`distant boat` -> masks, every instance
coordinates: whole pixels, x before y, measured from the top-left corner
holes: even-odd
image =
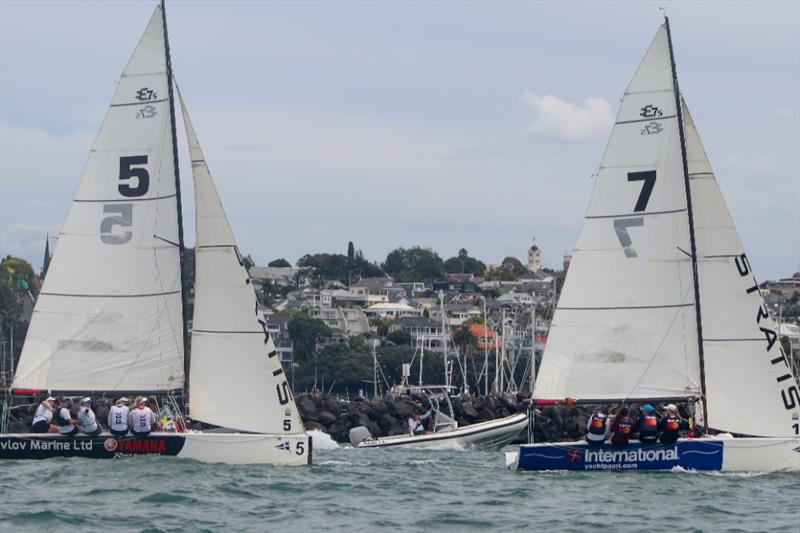
[[[800,388],[780,345],[777,333],[692,119],[679,91],[668,19],[664,21],[626,91],[607,146],[550,331],[534,393],[536,405],[687,402],[700,425],[719,436],[680,440],[673,444],[588,447],[586,443],[529,444],[506,456],[507,466],[527,470],[683,469],[735,471],[765,471],[800,467]]]
[[[401,385],[392,390],[394,394],[408,394],[425,396],[431,405],[432,431],[414,435],[410,434],[381,437],[373,437],[365,426],[353,427],[349,433],[351,444],[357,448],[374,448],[399,447],[425,449],[448,449],[454,447],[483,450],[498,450],[507,445],[528,426],[528,417],[527,413],[519,413],[498,419],[481,422],[460,427],[455,419],[452,405],[449,395],[451,386],[411,386]]]
[[[164,1],[155,10],[123,74],[88,159],[35,308],[12,387],[12,394],[27,395],[41,393],[105,396],[158,395],[171,398],[194,420],[228,429],[224,432],[155,432],[146,437],[62,437],[51,434],[0,434],[0,459],[37,459],[61,456],[109,458],[133,454],[159,454],[226,463],[310,464],[312,439],[306,434],[267,327],[185,107],[181,102],[194,175],[196,216],[196,265],[194,314],[190,341],[188,330],[186,275],[181,253],[184,249],[173,87]],[[186,349],[191,341],[191,360]]]

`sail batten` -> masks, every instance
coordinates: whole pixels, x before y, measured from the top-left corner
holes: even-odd
[[[172,144],[165,98],[168,82],[165,59],[165,40],[161,7],[156,8],[119,81],[105,117],[90,152],[65,221],[41,293],[37,301],[12,387],[58,390],[125,390],[170,391],[182,388],[184,377],[180,311],[181,293],[178,248],[166,245],[154,236],[178,241],[177,209]]]
[[[282,369],[279,355],[268,333],[250,278],[243,264],[231,229],[184,103],[178,92],[188,140],[195,186],[196,224],[196,270],[194,320],[191,336],[192,360],[190,372],[192,418],[208,423],[242,431],[279,434],[303,432],[303,426]]]

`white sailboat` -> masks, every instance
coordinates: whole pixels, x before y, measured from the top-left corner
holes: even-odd
[[[164,8],[162,0],[124,71],[88,159],[32,317],[11,392],[21,394],[48,391],[54,394],[175,395],[187,406],[191,386],[191,418],[227,429],[226,433],[180,432],[155,432],[146,437],[62,437],[51,434],[0,434],[0,458],[16,459],[70,456],[108,458],[132,454],[175,455],[209,462],[240,463],[303,464],[311,463],[311,438],[306,435],[272,340],[268,335],[254,293],[185,107],[182,105],[194,176],[196,197],[196,277],[191,362],[184,348],[189,344],[182,263],[183,237],[171,66]]]
[[[646,403],[684,401],[697,407],[695,416],[710,432],[727,436],[681,439],[675,444],[588,447],[585,442],[525,445],[505,457],[508,467],[530,470],[669,469],[676,467],[705,470],[760,471],[800,467],[800,388],[788,365],[773,324],[696,129],[678,87],[668,19],[664,21],[626,91],[605,152],[555,315],[534,392],[535,402],[540,405],[568,403]]]

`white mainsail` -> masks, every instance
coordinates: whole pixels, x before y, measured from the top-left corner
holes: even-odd
[[[707,397],[708,424],[715,429],[753,436],[793,436],[800,412],[800,396],[777,337],[777,329],[769,314],[709,161],[686,104],[682,102],[685,133],[686,153],[692,200],[697,251]]]
[[[145,31],[123,73],[103,123],[89,155],[74,199],[71,205],[30,324],[13,387],[74,391],[159,391],[183,388],[183,334],[177,203],[162,9],[157,6]]]
[[[195,264],[196,273],[193,327],[191,336],[190,405],[192,418],[208,423],[242,431],[269,433],[303,432],[303,427],[274,344],[266,331],[266,326],[248,274],[242,263],[233,235],[184,103],[179,93],[191,158],[195,187],[196,227]]]
[[[692,266],[684,176],[667,30],[661,26],[626,91],[601,164],[551,328],[534,393],[536,399],[632,399],[682,397],[700,394],[699,365]]]

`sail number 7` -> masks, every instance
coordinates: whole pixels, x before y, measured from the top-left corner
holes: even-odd
[[[634,212],[641,212],[645,211],[654,187],[656,179],[656,170],[647,171],[631,172],[627,174],[627,182],[642,181],[644,182],[635,206],[634,208]]]
[[[118,186],[119,193],[126,198],[134,198],[143,196],[149,191],[149,173],[147,169],[138,165],[146,165],[148,161],[148,155],[141,155],[137,156],[122,156],[119,160],[119,174],[118,178],[121,182]],[[133,236],[130,230],[115,234],[113,230],[116,225],[124,228],[133,226],[133,205],[129,203],[110,203],[103,205],[103,213],[111,215],[102,219],[100,227],[100,236],[103,243],[110,244],[123,244],[129,242]],[[136,182],[129,182],[133,178]]]

